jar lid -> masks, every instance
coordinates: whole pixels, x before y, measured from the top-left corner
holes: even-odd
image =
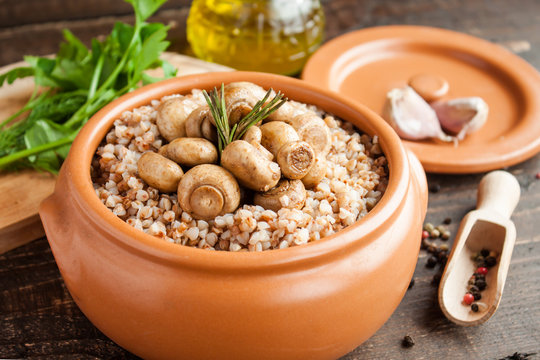
[[[383,26],[356,31],[337,37],[317,50],[307,63],[302,74],[302,79],[311,83],[337,92],[363,104],[381,115],[387,91],[414,83],[419,84],[429,94],[447,99],[466,97],[481,97],[489,106],[488,119],[481,129],[467,136],[456,145],[433,140],[411,141],[403,140],[404,144],[418,156],[426,171],[441,173],[469,173],[482,172],[519,163],[540,152],[540,74],[524,60],[497,45],[469,35],[442,29],[418,26]]]

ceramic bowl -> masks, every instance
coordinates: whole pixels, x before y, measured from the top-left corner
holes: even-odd
[[[385,122],[368,108],[343,99],[337,94],[319,89],[300,80],[270,74],[243,72],[221,72],[177,78],[141,88],[116,100],[97,113],[79,133],[61,170],[54,193],[41,204],[40,213],[49,242],[63,278],[75,302],[96,327],[121,346],[143,358],[156,359],[332,359],[348,353],[376,332],[395,310],[404,295],[414,271],[420,244],[422,225],[427,206],[427,189],[424,171],[416,158],[405,150],[399,138]],[[90,174],[90,163],[96,149],[115,119],[122,113],[173,93],[187,93],[194,88],[209,89],[233,81],[250,81],[267,88],[279,89],[292,99],[315,105],[348,121],[370,135],[377,134],[389,165],[389,185],[379,203],[362,219],[336,234],[306,245],[257,253],[212,252],[169,243],[141,232],[119,219],[100,202],[93,189]]]

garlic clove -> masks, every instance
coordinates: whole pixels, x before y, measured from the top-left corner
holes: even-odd
[[[458,140],[462,140],[466,135],[478,130],[483,126],[487,119],[489,108],[486,102],[481,97],[468,97],[455,99],[443,102],[437,102],[431,105],[436,113],[442,128],[447,132],[454,135]]]
[[[442,130],[439,121],[435,112],[426,101],[411,88],[408,86],[403,88],[396,88],[387,93],[387,97],[383,112],[383,117],[394,129],[402,139],[411,140],[420,140],[430,138],[434,138],[448,142],[453,141],[452,137],[445,134]]]

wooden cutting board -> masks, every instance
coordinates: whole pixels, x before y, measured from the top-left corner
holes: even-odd
[[[54,175],[29,170],[13,173],[0,173],[0,254],[44,236],[44,231],[38,213],[38,208],[41,201],[52,193],[56,179]],[[18,80],[10,85],[0,86],[0,121],[14,113],[24,105],[31,94],[33,89],[33,78]],[[207,62],[187,56],[171,53],[165,53],[162,57],[178,68],[178,76],[215,71],[228,71],[233,69],[224,66]],[[22,62],[0,68],[0,75],[12,68],[23,65]],[[155,76],[159,74],[153,70]]]

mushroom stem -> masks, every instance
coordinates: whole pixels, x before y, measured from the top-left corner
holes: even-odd
[[[314,150],[307,142],[301,141],[293,141],[295,142],[290,142],[281,147],[277,155],[277,161],[281,169],[283,176],[284,176],[290,179],[301,179],[306,175],[314,164],[315,154]]]
[[[217,141],[217,131],[214,125],[214,121],[210,110],[207,105],[203,105],[192,111],[188,117],[185,124],[186,133],[187,137],[198,138],[204,138],[214,143],[218,142]]]
[[[181,209],[197,219],[209,220],[224,214],[234,212],[238,207],[240,203],[240,189],[236,180],[228,171],[217,165],[207,164],[196,166],[186,172],[178,184],[178,201]]]

